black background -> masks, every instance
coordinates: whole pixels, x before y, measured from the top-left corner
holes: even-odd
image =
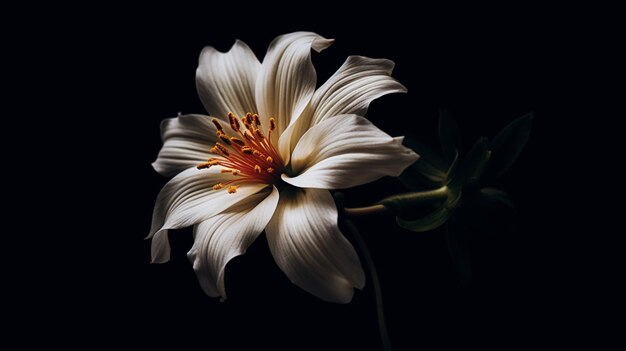
[[[412,134],[436,148],[437,110],[447,106],[462,128],[465,148],[481,136],[491,137],[515,118],[533,110],[535,118],[529,144],[509,173],[496,185],[509,192],[519,208],[510,229],[493,236],[477,236],[473,243],[474,280],[470,286],[461,286],[449,258],[442,230],[418,234],[398,229],[391,215],[355,220],[369,246],[381,277],[388,326],[393,344],[399,350],[479,346],[502,349],[518,346],[557,345],[591,339],[591,331],[579,328],[589,308],[579,293],[584,284],[576,274],[583,264],[571,261],[574,236],[556,220],[562,190],[554,187],[565,179],[560,167],[588,151],[569,146],[560,138],[571,134],[586,106],[576,85],[587,78],[583,44],[598,45],[586,30],[590,24],[562,9],[494,8],[427,10],[392,7],[362,12],[308,11],[285,9],[291,16],[198,9],[187,11],[151,7],[142,9],[82,9],[79,16],[44,16],[22,22],[26,26],[44,23],[33,39],[18,42],[17,59],[26,62],[33,77],[17,88],[31,98],[20,106],[41,118],[23,120],[36,124],[46,143],[34,160],[49,170],[50,195],[42,200],[41,224],[50,231],[34,235],[38,254],[25,265],[31,274],[18,276],[29,302],[25,302],[17,325],[38,332],[46,341],[71,346],[224,349],[381,349],[371,280],[347,305],[328,304],[292,285],[274,263],[263,235],[245,254],[227,265],[226,283],[229,299],[222,303],[203,294],[185,254],[192,245],[191,230],[171,231],[172,259],[168,264],[149,265],[149,242],[143,240],[149,229],[154,199],[166,181],[150,167],[160,148],[159,122],[182,113],[205,113],[196,92],[194,78],[199,52],[207,44],[225,52],[237,38],[246,42],[261,60],[274,36],[298,30],[310,30],[337,41],[327,51],[312,54],[320,85],[352,54],[388,58],[397,63],[393,76],[408,88],[409,93],[386,96],[373,102],[366,117],[391,135]],[[345,191],[348,206],[364,206],[403,189],[394,179],[386,179]],[[39,101],[36,108],[27,101]]]

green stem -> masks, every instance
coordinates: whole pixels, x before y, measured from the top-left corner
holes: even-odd
[[[344,213],[349,217],[355,217],[371,215],[386,212],[387,210],[385,206],[378,204],[377,205],[367,206],[368,207],[350,208],[346,208],[344,209]]]
[[[398,205],[403,206],[406,204],[416,205],[414,204],[430,204],[439,201],[445,200],[448,196],[448,186],[443,186],[437,189],[418,192],[414,192],[394,195],[380,201],[380,204],[363,207],[351,208],[344,208],[344,213],[347,217],[351,218],[378,214],[388,212],[388,208],[385,206],[391,206]]]
[[[384,315],[381,287],[377,272],[373,260],[365,242],[354,224],[349,220],[344,220],[345,227],[350,231],[356,242],[367,264],[372,280],[372,284],[374,288],[377,311],[378,326],[383,345],[384,351],[391,351],[391,342],[387,330]],[[369,206],[373,208],[377,206]],[[377,211],[371,210],[375,212]]]

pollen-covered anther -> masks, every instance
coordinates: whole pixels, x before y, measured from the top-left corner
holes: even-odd
[[[251,155],[254,151],[249,147],[245,146],[241,148],[241,150],[243,153]]]
[[[211,120],[212,122],[215,126],[218,131],[223,132],[223,128],[219,121],[215,118],[214,118]]]
[[[274,168],[270,167],[266,169],[266,171],[271,174],[273,174],[275,170]]]
[[[196,168],[199,169],[205,169],[218,164],[219,163],[217,160],[213,159],[209,159],[208,161],[197,165]]]
[[[229,152],[227,148],[218,142],[215,145],[215,146],[219,151],[220,152],[224,155],[228,157],[229,156]]]
[[[255,127],[254,131],[257,136],[260,140],[263,140],[265,137],[260,129],[256,129]]]
[[[228,187],[228,192],[229,194],[233,194],[237,192],[237,188],[240,186],[237,185],[233,185]]]
[[[254,122],[255,127],[257,127],[261,126],[261,122],[259,117],[258,114],[254,114],[252,117]]]
[[[276,128],[276,123],[274,118],[272,118],[274,117],[270,118],[270,131],[274,131]]]
[[[251,134],[249,130],[246,130],[244,133],[244,137],[249,140],[254,140],[254,136]]]
[[[254,171],[259,174],[263,171],[262,170],[260,166],[259,165],[255,165],[254,167]]]
[[[231,127],[234,131],[239,132],[240,130],[240,123],[237,117],[231,112],[229,112],[228,115],[229,120]]]
[[[249,111],[243,118],[242,116],[242,121],[248,130],[252,128],[252,124],[253,120],[252,119],[252,115]]]
[[[245,144],[246,143],[242,140],[236,137],[230,137],[230,140],[231,142],[240,146],[244,146]]]
[[[273,164],[273,158],[271,156],[267,156],[266,161],[266,162],[271,164],[272,162]]]
[[[224,133],[220,133],[218,130],[218,137],[229,146],[233,144],[232,143],[231,138],[230,138]]]
[[[214,190],[218,190],[223,188],[225,186],[221,183],[218,183],[212,186],[213,191]]]

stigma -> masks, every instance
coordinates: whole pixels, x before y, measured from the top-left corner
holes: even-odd
[[[228,119],[230,130],[226,129],[218,119],[213,118],[211,122],[215,125],[218,140],[210,150],[215,156],[202,163],[197,165],[197,169],[205,169],[214,166],[224,167],[219,172],[232,174],[233,178],[225,182],[221,182],[212,186],[213,190],[227,189],[228,193],[232,194],[236,193],[239,186],[246,183],[254,183],[275,184],[281,181],[280,176],[284,171],[284,165],[279,153],[272,143],[271,133],[276,130],[276,122],[273,117],[269,119],[269,127],[266,133],[261,123],[261,118],[256,114],[248,113],[240,119],[231,112],[228,112]]]

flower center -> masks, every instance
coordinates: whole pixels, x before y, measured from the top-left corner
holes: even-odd
[[[235,178],[226,182],[214,184],[213,189],[217,190],[227,187],[229,193],[235,193],[241,184],[248,182],[276,184],[281,180],[280,176],[284,171],[283,161],[271,141],[271,134],[276,128],[276,123],[273,117],[269,119],[269,129],[265,135],[258,115],[248,113],[239,120],[233,113],[229,111],[228,118],[233,136],[229,135],[217,119],[213,117],[212,122],[217,127],[217,135],[220,140],[209,151],[219,157],[211,157],[207,162],[197,165],[198,170],[217,165],[224,167],[220,172],[234,174]],[[244,130],[241,124],[245,126]]]

